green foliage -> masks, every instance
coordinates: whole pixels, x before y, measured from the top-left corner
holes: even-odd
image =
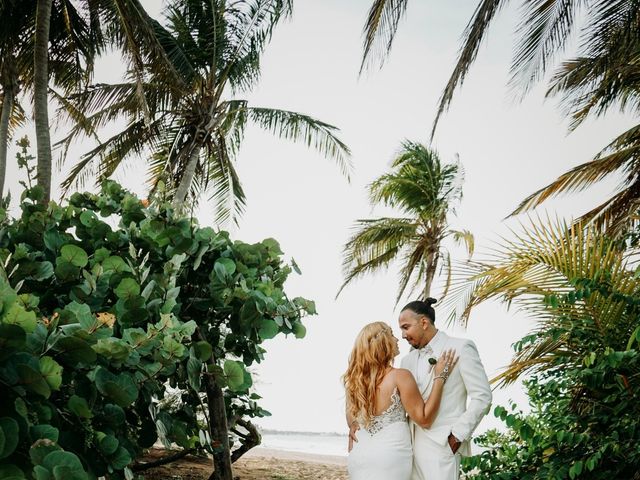
[[[464,468],[469,479],[495,478],[500,479],[610,479],[615,478],[636,479],[640,470],[640,352],[638,348],[638,328],[629,337],[627,328],[607,337],[605,342],[594,325],[601,319],[594,317],[582,317],[558,322],[557,326],[525,338],[516,344],[516,349],[521,349],[524,344],[561,338],[566,346],[565,354],[557,356],[552,365],[525,382],[531,405],[531,414],[525,415],[512,407],[508,410],[498,405],[493,413],[503,421],[508,429],[506,433],[488,432],[476,441],[488,450],[464,461]],[[599,279],[577,279],[573,281],[577,290],[546,300],[555,310],[563,305],[569,306],[595,294],[612,302],[623,302],[625,306],[624,319],[634,318],[637,326],[640,319],[640,302],[636,293],[627,295],[613,289],[606,272],[600,272]]]
[[[313,302],[300,298],[289,300],[282,287],[292,268],[283,263],[278,243],[271,239],[254,245],[231,241],[227,233],[199,227],[191,220],[174,215],[170,207],[144,208],[140,201],[113,182],[106,182],[99,194],[75,193],[67,206],[38,204],[35,188],[25,192],[20,219],[4,219],[0,225],[0,375],[0,471],[2,478],[70,479],[132,476],[127,466],[158,439],[185,447],[215,451],[208,427],[198,419],[207,417],[207,386],[212,383],[223,389],[230,430],[240,418],[267,415],[257,404],[248,367],[264,358],[263,340],[281,333],[302,336],[302,315],[314,312]],[[178,388],[178,401],[171,402],[166,385]]]

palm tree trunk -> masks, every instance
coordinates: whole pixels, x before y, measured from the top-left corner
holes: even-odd
[[[12,86],[6,86],[4,89],[3,96],[2,111],[0,115],[0,198],[4,197],[4,185],[6,172],[8,141],[9,124],[14,104],[14,92]]]
[[[52,0],[37,0],[36,25],[34,56],[34,116],[36,131],[37,153],[37,182],[44,190],[44,202],[49,202],[51,194],[52,160],[48,110],[48,51],[50,20],[52,5]]]
[[[194,145],[193,149],[190,155],[189,160],[185,168],[185,171],[176,190],[174,197],[173,204],[176,209],[181,207],[185,201],[194,178],[201,148],[199,145]]]
[[[435,248],[427,254],[425,269],[426,269],[425,278],[425,285],[423,293],[423,299],[429,298],[431,289],[437,266],[438,260],[438,250],[439,249]]]

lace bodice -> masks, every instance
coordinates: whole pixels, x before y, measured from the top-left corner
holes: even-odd
[[[406,412],[401,402],[400,395],[396,386],[391,396],[391,404],[386,410],[379,415],[374,416],[368,426],[363,428],[372,435],[377,433],[383,429],[386,426],[396,422],[406,421]]]

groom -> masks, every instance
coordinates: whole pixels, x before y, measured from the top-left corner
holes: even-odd
[[[484,415],[488,413],[492,398],[488,380],[474,343],[469,340],[451,337],[435,328],[435,311],[431,305],[437,300],[429,298],[425,301],[415,301],[408,304],[403,308],[399,317],[399,325],[403,336],[414,349],[402,359],[401,367],[410,370],[415,378],[423,398],[427,399],[431,390],[433,379],[431,372],[432,366],[428,359],[437,359],[445,349],[454,349],[459,360],[445,383],[439,412],[431,428],[425,429],[411,422],[414,457],[412,480],[458,480],[460,472],[460,457],[470,455],[470,441],[472,433]]]

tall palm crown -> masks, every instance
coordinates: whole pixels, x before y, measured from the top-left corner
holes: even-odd
[[[443,240],[450,236],[457,241],[465,241],[469,254],[473,253],[473,236],[467,231],[457,231],[449,228],[449,216],[455,213],[455,207],[462,197],[462,172],[459,163],[443,164],[436,152],[419,143],[405,141],[392,163],[392,171],[381,176],[369,185],[370,200],[372,204],[383,204],[397,209],[406,216],[358,220],[354,227],[356,231],[346,244],[343,251],[343,266],[345,280],[338,293],[353,280],[366,274],[387,268],[398,257],[402,263],[399,288],[396,303],[400,300],[411,282],[413,291],[418,288],[425,297],[429,296],[436,271],[441,261],[449,279],[451,260],[449,252],[442,246]],[[442,296],[447,295],[448,279]]]
[[[150,183],[154,187],[161,179],[167,183],[177,205],[186,200],[189,192],[196,198],[201,192],[209,190],[217,201],[219,221],[240,214],[246,201],[233,160],[242,142],[246,125],[250,122],[280,137],[304,142],[339,163],[346,174],[350,168],[348,147],[336,137],[335,127],[302,114],[278,109],[254,107],[237,95],[254,87],[260,76],[260,58],[276,23],[291,12],[291,3],[287,0],[262,0],[218,1],[187,0],[171,2],[166,11],[166,29],[157,22],[155,28],[167,57],[180,75],[172,81],[166,81],[162,65],[151,63],[142,86],[146,103],[142,105],[136,92],[138,86],[132,82],[93,85],[85,92],[72,98],[75,111],[87,113],[62,142],[67,145],[80,133],[92,132],[117,117],[124,116],[129,122],[126,128],[88,152],[74,168],[64,184],[67,188],[78,180],[82,181],[92,174],[100,178],[110,176],[122,162],[133,156],[140,156],[148,147],[152,154],[149,164]]]

